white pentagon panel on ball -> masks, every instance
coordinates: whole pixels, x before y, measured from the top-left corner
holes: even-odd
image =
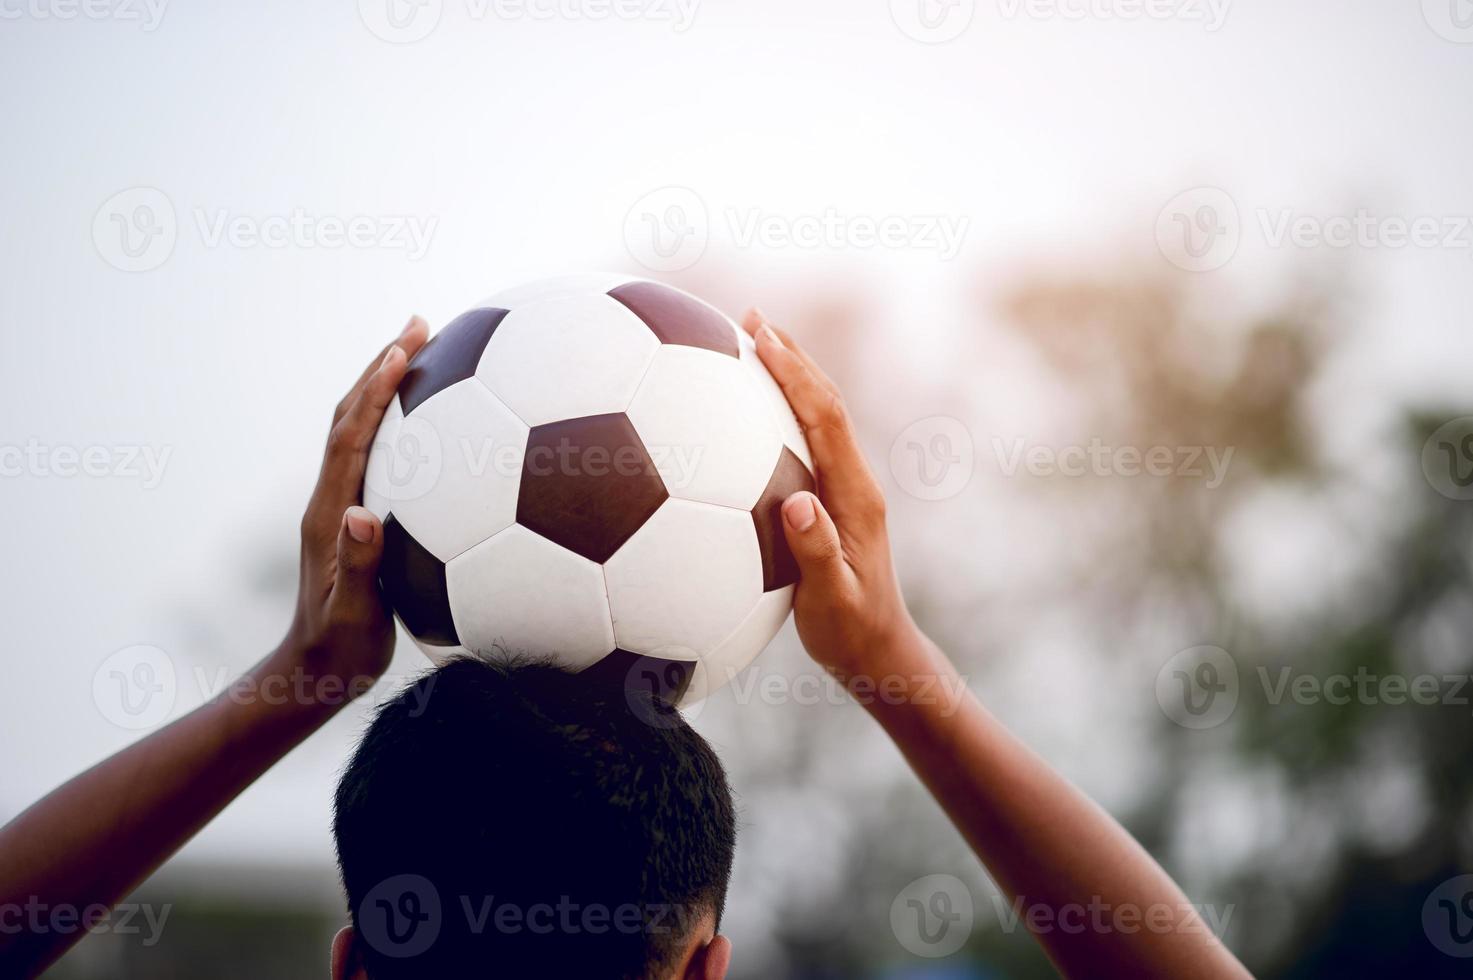
[[[509,288],[494,294],[478,304],[478,308],[497,308],[511,310],[546,299],[578,294],[606,294],[613,289],[630,282],[639,281],[639,277],[616,273],[600,273],[596,272],[557,276]]]
[[[757,503],[781,452],[783,441],[772,413],[749,370],[734,358],[705,349],[667,344],[659,349],[627,413],[673,497],[749,510]]]
[[[401,400],[395,394],[375,435],[366,466],[363,493],[363,506],[375,515],[381,523],[386,519],[391,509],[394,484],[399,477],[394,466],[403,414]]]
[[[462,646],[438,646],[426,643],[413,636],[405,629],[406,633],[423,654],[437,667],[443,666],[444,664],[457,657],[473,656],[471,651]],[[401,621],[400,626],[404,628]]]
[[[802,429],[783,391],[761,360],[752,339],[743,331],[739,337],[740,359],[751,372],[768,403],[782,436],[784,444],[796,454],[811,473],[814,469],[810,450]]]
[[[618,647],[629,652],[673,660],[697,660],[713,651],[742,624],[762,594],[763,578],[760,554],[749,514],[732,508],[671,498],[604,564],[604,574]]]
[[[733,633],[701,660],[701,668],[693,674],[690,686],[682,699],[682,703],[695,703],[728,684],[762,653],[785,623],[791,611],[796,586],[788,586],[761,595],[753,609]]]
[[[617,413],[626,410],[660,343],[647,326],[619,302],[601,293],[588,292],[555,296],[515,307],[503,320],[488,343],[477,371],[478,377],[530,427],[571,418]]]
[[[521,526],[513,525],[447,563],[446,574],[450,608],[461,644],[483,654],[492,652],[551,658],[570,669],[579,670],[596,662],[614,650],[615,640],[601,567]]]
[[[514,523],[523,461],[529,428],[479,381],[470,377],[434,394],[403,419],[401,437],[414,429],[418,443],[433,440],[435,445],[425,452],[424,459],[439,457],[438,473],[407,499],[395,498],[391,511],[413,538],[444,563]]]

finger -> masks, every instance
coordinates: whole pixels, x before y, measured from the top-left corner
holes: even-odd
[[[379,521],[370,511],[360,506],[351,506],[344,511],[338,533],[336,574],[333,586],[332,601],[339,610],[350,615],[359,615],[372,612],[381,605],[377,585],[377,573],[384,546],[383,530]]]
[[[407,358],[412,359],[428,338],[428,324],[418,315],[411,317],[396,340],[385,346],[365,369],[335,409],[333,420],[334,426],[338,423],[356,401],[363,387],[376,371],[393,346],[397,346],[405,352]]]
[[[757,349],[760,358],[783,392],[800,423],[814,452],[816,465],[830,477],[843,475],[832,471],[854,467],[867,473],[868,467],[859,448],[842,398],[837,390],[823,384],[803,360],[780,340],[769,325],[764,324],[757,332]]]
[[[836,604],[853,594],[853,573],[846,562],[838,529],[816,496],[804,490],[788,497],[782,506],[783,526],[786,539],[799,567],[800,589],[815,590],[826,603]]]
[[[374,373],[366,381],[356,400],[334,427],[330,435],[314,500],[318,509],[335,515],[358,498],[372,442],[407,368],[407,356],[402,349],[393,344]]]
[[[748,334],[756,338],[758,333],[763,326],[768,327],[784,345],[798,357],[809,369],[819,382],[837,394],[839,389],[812,357],[796,342],[789,332],[779,327],[770,320],[758,309],[754,307],[745,315],[742,325]]]
[[[778,339],[768,325],[758,329],[758,354],[783,391],[804,429],[805,438],[811,450],[823,498],[845,533],[859,539],[869,532],[883,531],[885,518],[884,495],[861,449],[843,401],[838,392],[822,385],[802,361]]]

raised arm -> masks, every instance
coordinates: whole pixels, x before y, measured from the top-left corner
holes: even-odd
[[[744,321],[765,364],[780,384],[805,431],[815,463],[818,494],[796,493],[783,504],[784,529],[801,571],[794,609],[801,639],[813,659],[851,687],[891,737],[1009,899],[1073,916],[1084,927],[1040,929],[1034,933],[1057,968],[1068,976],[1247,977],[1246,970],[1206,926],[1176,884],[1121,825],[1008,732],[967,689],[948,658],[917,627],[905,607],[891,559],[882,490],[861,453],[838,389],[792,339],[752,312]],[[1117,915],[1128,916],[1134,928],[1113,927]],[[1104,928],[1096,925],[1096,909],[1109,910]]]
[[[0,977],[36,975],[62,955],[92,925],[83,916],[120,901],[255,780],[382,674],[393,652],[394,633],[377,591],[376,574],[383,543],[382,528],[372,514],[357,504],[371,441],[411,357],[426,340],[426,323],[415,317],[363,374],[336,411],[319,481],[303,518],[299,592],[295,616],[283,642],[230,691],[73,778],[0,829],[0,909],[38,906],[66,912],[82,929],[59,931],[0,930]]]

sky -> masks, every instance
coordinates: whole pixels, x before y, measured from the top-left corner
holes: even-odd
[[[1470,350],[1473,130],[1467,125],[1473,38],[1440,2],[1165,2],[1158,20],[1127,0],[960,3],[932,30],[907,0],[632,2],[635,18],[601,17],[598,0],[526,5],[452,0],[392,8],[367,0],[329,4],[105,1],[72,18],[65,0],[0,0],[0,116],[7,136],[0,160],[0,330],[0,449],[29,460],[0,474],[6,561],[0,568],[8,637],[0,656],[0,819],[139,735],[99,709],[95,688],[131,646],[159,647],[178,671],[172,718],[269,650],[286,627],[290,598],[259,588],[261,554],[289,554],[333,405],[367,359],[416,312],[438,326],[491,291],[543,275],[590,268],[721,277],[723,293],[782,317],[809,278],[852,283],[888,324],[882,349],[863,353],[915,379],[1005,390],[1010,382],[949,358],[976,278],[1003,286],[1020,268],[1101,265],[1122,254],[1180,269],[1172,237],[1208,203],[1236,216],[1236,251],[1209,251],[1202,275],[1236,303],[1268,302],[1301,263],[1342,261],[1359,295],[1353,359],[1373,404],[1457,398]],[[185,853],[209,860],[326,856],[330,784],[367,709],[355,707],[253,788]],[[1430,221],[1435,244],[1398,247],[1387,217]],[[1321,240],[1358,213],[1370,216],[1372,238],[1339,249]],[[103,476],[65,476],[67,446],[92,456]],[[425,665],[404,643],[392,669],[400,679]],[[689,232],[671,255],[649,228]],[[926,411],[922,399],[892,422],[896,434]],[[869,228],[892,227],[901,245],[872,244]]]

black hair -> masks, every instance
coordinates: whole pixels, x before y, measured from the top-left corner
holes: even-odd
[[[736,843],[734,806],[723,767],[710,746],[669,707],[638,703],[638,694],[545,664],[460,658],[428,673],[381,707],[336,787],[334,828],[339,866],[367,971],[374,980],[452,976],[558,976],[632,978],[667,974],[705,914],[721,915]]]

